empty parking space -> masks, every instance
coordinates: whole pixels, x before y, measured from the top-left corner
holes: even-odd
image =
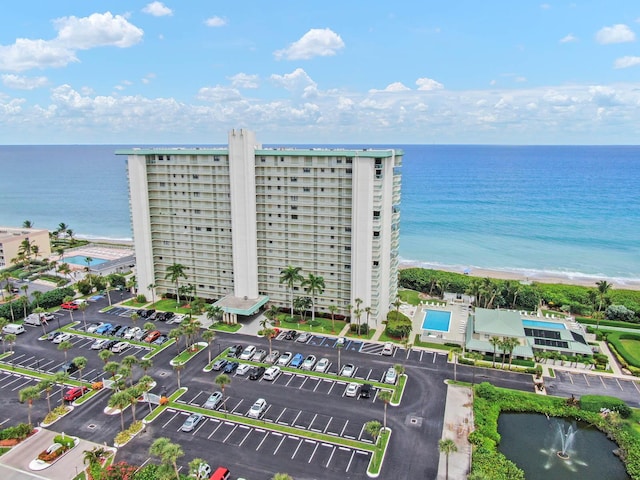
[[[315,391],[315,390],[319,383],[323,382],[320,378],[308,377],[306,377],[307,379],[301,386],[302,389],[310,391]]]
[[[321,393],[328,394],[331,389],[332,389],[335,382],[331,380],[323,379],[317,384],[318,385],[314,388],[316,393]]]
[[[306,382],[308,377],[304,375],[303,375],[296,374],[291,376],[291,377],[286,384],[286,386],[294,388],[299,388]]]

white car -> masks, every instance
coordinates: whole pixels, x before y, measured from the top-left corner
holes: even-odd
[[[287,366],[291,360],[293,356],[292,352],[286,352],[280,356],[277,362],[278,367],[279,366]]]
[[[252,365],[248,364],[241,364],[237,367],[236,371],[236,375],[242,376],[246,374],[252,367]]]
[[[264,376],[263,375],[264,380],[271,381],[275,380],[281,372],[281,371],[280,367],[276,366],[271,366],[265,371]]]
[[[303,370],[309,370],[309,371],[313,369],[316,363],[316,357],[313,355],[308,355],[305,359],[300,368]]]
[[[347,385],[345,392],[345,396],[350,397],[356,397],[358,393],[359,388],[359,384],[357,383],[352,382]]]
[[[329,365],[329,361],[328,358],[321,358],[317,363],[314,369],[316,372],[325,373],[328,369]]]
[[[344,346],[346,342],[346,338],[344,337],[339,337],[336,342],[335,346],[337,347],[338,345],[343,346]]]
[[[115,353],[120,353],[124,351],[129,347],[129,343],[127,342],[117,342],[111,349],[111,351]]]
[[[90,333],[95,333],[95,331],[99,328],[104,325],[104,322],[99,322],[99,323],[91,325],[87,327],[87,332]]]
[[[137,334],[141,332],[143,330],[139,327],[135,326],[129,328],[124,335],[123,338],[128,339],[130,340],[135,338]]]
[[[91,348],[91,349],[96,350],[101,350],[104,346],[104,345],[110,341],[107,337],[106,339],[97,339],[92,343]]]
[[[384,381],[384,383],[393,384],[395,384],[397,379],[397,374],[396,370],[392,367],[389,367],[389,368],[385,374]]]
[[[382,355],[387,356],[392,356],[394,351],[394,347],[392,343],[388,342],[386,343],[385,343],[381,352]]]
[[[249,411],[247,415],[248,417],[257,419],[261,417],[267,407],[267,403],[265,399],[259,398],[252,406]]]
[[[248,345],[243,351],[240,355],[240,359],[245,360],[249,360],[253,357],[254,353],[255,355],[256,347],[252,345]]]
[[[54,338],[52,342],[56,344],[59,344],[65,341],[67,341],[71,339],[73,337],[68,333],[65,332],[58,335]]]
[[[355,366],[352,364],[345,364],[343,367],[340,375],[346,377],[351,377],[354,375],[355,371]]]
[[[297,337],[296,342],[305,343],[309,340],[310,336],[307,332],[303,332]]]

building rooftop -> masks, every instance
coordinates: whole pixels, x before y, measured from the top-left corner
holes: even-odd
[[[214,303],[214,306],[220,307],[227,313],[233,313],[237,315],[249,316],[257,312],[259,308],[266,304],[269,300],[269,296],[260,296],[257,298],[237,297],[232,295],[228,295]]]
[[[0,226],[0,242],[17,237],[24,237],[30,235],[36,234],[40,234],[43,232],[49,232],[45,229],[22,228],[6,227]]]
[[[357,156],[360,154],[369,158],[385,158],[390,156],[395,153],[395,155],[403,155],[402,150],[394,149],[370,149],[326,148],[306,148],[284,147],[266,147],[258,146],[255,150],[255,155],[271,156],[280,154],[285,155],[314,156]],[[230,154],[227,146],[211,146],[209,147],[151,147],[124,149],[117,149],[115,155],[170,155],[174,154],[225,155]]]

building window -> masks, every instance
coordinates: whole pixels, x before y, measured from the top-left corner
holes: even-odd
[[[346,171],[347,174],[351,174],[352,173],[352,169],[351,168],[347,168]]]
[[[351,246],[345,246],[345,251],[351,251]]]
[[[298,219],[298,215],[291,215],[291,218],[294,220]]]
[[[193,192],[193,196],[195,197],[199,197],[200,196],[200,192]]]
[[[303,187],[303,192],[307,193],[310,192],[310,188],[308,187]]]
[[[351,227],[345,227],[345,232],[351,232]]]
[[[261,157],[260,159],[261,163],[265,163],[266,162],[266,158],[265,157]]]
[[[280,161],[283,162],[284,162],[284,157],[280,157]]]
[[[309,168],[303,168],[303,173],[311,173],[311,169]]]
[[[220,160],[221,159],[217,156],[214,157],[214,162],[219,162]]]
[[[380,216],[380,211],[374,211],[373,213],[373,217],[375,218],[379,218]]]
[[[162,161],[164,159],[163,156],[164,155],[159,155],[158,158],[158,160]]]
[[[378,267],[379,266],[379,262],[377,261],[373,261],[373,265],[374,267]]]
[[[296,196],[292,196],[291,199],[293,201],[297,201],[298,199],[298,197]]]
[[[291,210],[297,210],[298,208],[296,205],[292,205],[291,208]]]
[[[194,179],[198,179],[199,177],[199,175],[197,174],[193,174],[192,177]]]
[[[195,227],[196,232],[197,231],[201,231],[203,229],[200,227]]]
[[[194,212],[194,214],[200,214],[201,212],[201,210],[199,209],[195,209]]]
[[[347,164],[352,164],[352,158],[347,158],[346,161]]]
[[[338,164],[341,164],[342,163],[342,159],[340,158],[338,158],[337,161]]]
[[[208,232],[212,232],[212,228],[211,227],[207,227],[206,230]]]
[[[297,182],[297,177],[291,177],[290,180],[292,182]]]
[[[374,231],[373,234],[374,239],[375,237],[379,237],[380,236],[380,232],[378,231]]]
[[[165,187],[166,183],[164,182],[160,182],[159,185],[161,187]]]
[[[345,264],[344,267],[345,270],[350,270],[350,264]]]

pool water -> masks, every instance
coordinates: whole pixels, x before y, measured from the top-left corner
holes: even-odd
[[[451,313],[447,311],[431,310],[426,310],[425,315],[422,326],[422,330],[427,330],[447,332],[449,331],[451,315]]]
[[[87,266],[87,262],[84,260],[88,257],[80,255],[77,255],[69,257],[64,257],[64,262],[72,264],[77,265]],[[89,257],[92,259],[88,266],[94,266],[102,264],[109,260],[93,257]]]
[[[522,319],[522,323],[524,327],[546,328],[549,329],[566,329],[565,325],[561,323],[534,320]]]

